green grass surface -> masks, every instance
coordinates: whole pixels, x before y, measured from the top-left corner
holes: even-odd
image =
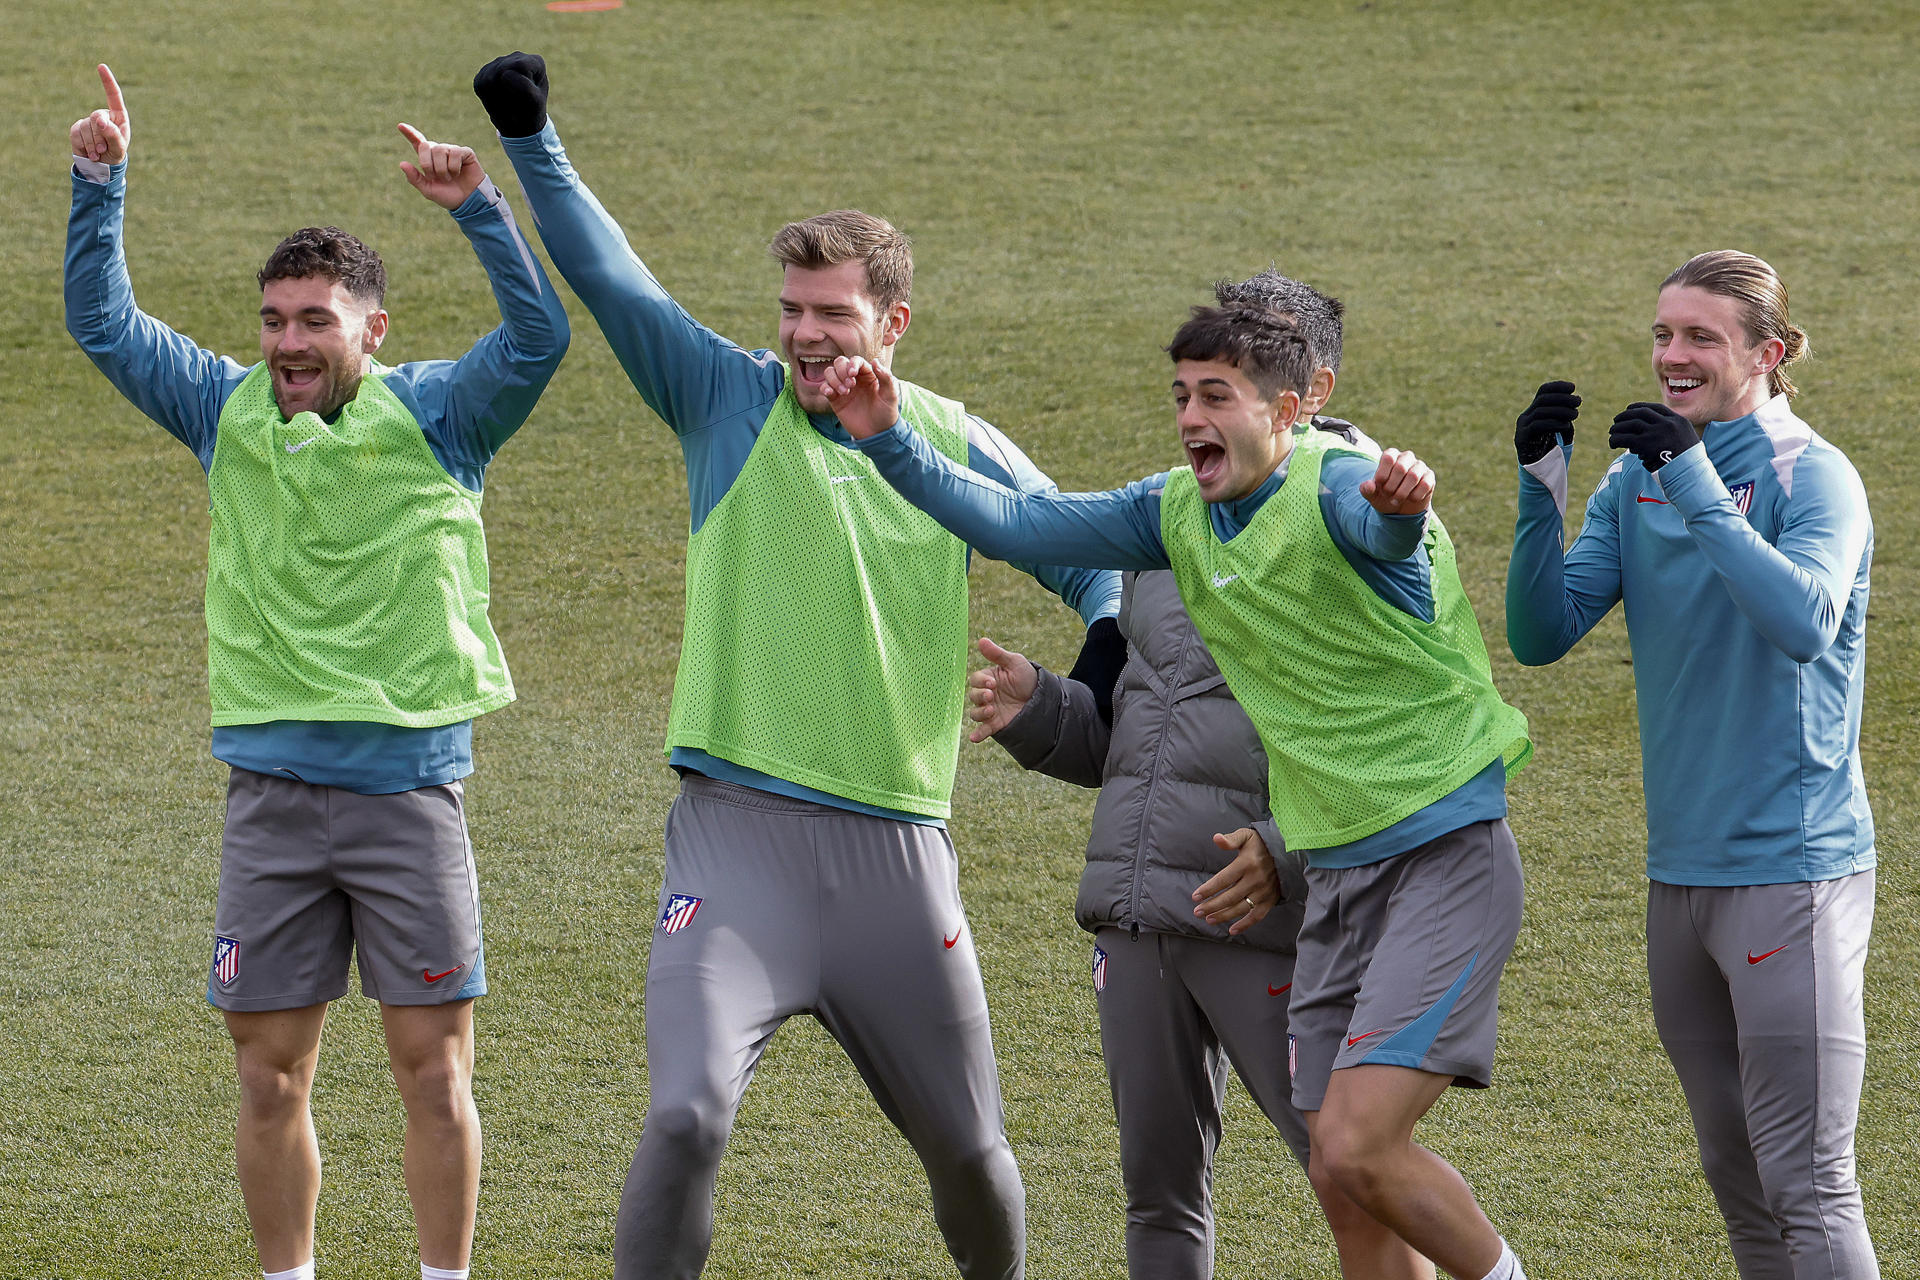
[[[1612,408],[1648,392],[1646,331],[1658,278],[1693,251],[1732,244],[1776,263],[1820,357],[1802,370],[1802,413],[1857,463],[1879,518],[1864,749],[1884,854],[1867,996],[1871,1045],[1858,1155],[1885,1275],[1920,1276],[1920,987],[1920,818],[1920,582],[1915,542],[1914,119],[1920,118],[1920,8],[1852,2],[1762,13],[1729,3],[974,6],[643,2],[606,14],[550,14],[535,0],[332,5],[16,0],[0,16],[12,70],[0,83],[0,145],[13,209],[0,242],[0,1207],[0,1277],[247,1276],[255,1266],[231,1161],[231,1050],[204,999],[224,769],[208,758],[200,594],[206,539],[204,479],[188,453],[121,401],[63,334],[59,291],[68,123],[100,103],[93,63],[115,66],[135,117],[127,243],[142,305],[207,346],[253,359],[253,271],[285,230],[338,221],[388,257],[393,360],[456,354],[495,322],[464,238],[401,180],[395,120],[477,146],[498,177],[508,173],[467,81],[487,56],[519,46],[550,58],[554,113],[579,167],[665,284],[700,318],[750,347],[773,341],[775,272],[761,246],[785,219],[849,204],[883,213],[914,235],[921,270],[900,370],[1000,423],[1067,488],[1106,488],[1173,462],[1163,342],[1212,279],[1278,263],[1348,301],[1347,367],[1332,408],[1430,460],[1506,695],[1531,716],[1540,753],[1513,790],[1513,822],[1529,872],[1527,919],[1507,974],[1496,1090],[1446,1099],[1423,1134],[1462,1167],[1535,1276],[1731,1276],[1678,1091],[1652,1032],[1642,965],[1642,819],[1630,665],[1618,615],[1554,668],[1521,671],[1505,654],[1500,601],[1515,499],[1509,428],[1539,380],[1571,376],[1588,398],[1574,488],[1598,478]],[[522,701],[480,723],[470,795],[495,993],[481,1005],[478,1090],[488,1137],[475,1276],[604,1276],[619,1186],[647,1102],[639,1001],[673,779],[658,754],[678,640],[686,507],[678,453],[576,303],[574,349],[538,413],[493,467],[486,497],[497,612]],[[1069,915],[1090,799],[972,746],[963,751],[953,830],[994,1014],[1011,1135],[1026,1177],[1034,1277],[1122,1274],[1121,1189],[1082,936]],[[749,1095],[722,1176],[712,1276],[949,1275],[917,1166],[830,1040],[803,1018],[778,1038]],[[356,998],[334,1009],[314,1105],[327,1167],[318,1236],[323,1275],[406,1276],[415,1257],[376,1012]],[[1240,1093],[1216,1177],[1221,1275],[1331,1276],[1336,1266],[1304,1180]],[[1073,620],[1022,577],[976,566],[975,624],[1053,664],[1075,652]]]

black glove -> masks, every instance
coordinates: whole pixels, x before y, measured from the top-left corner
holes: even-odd
[[[1700,434],[1688,419],[1663,404],[1639,402],[1630,405],[1615,418],[1609,436],[1609,447],[1630,450],[1640,459],[1648,472],[1657,472],[1663,465],[1701,442]]]
[[[1067,677],[1087,685],[1094,697],[1097,712],[1105,723],[1111,726],[1113,693],[1127,657],[1127,643],[1113,618],[1101,618],[1088,627],[1083,647]]]
[[[1539,387],[1531,404],[1519,416],[1516,422],[1515,445],[1519,461],[1524,466],[1540,461],[1562,440],[1570,444],[1574,437],[1573,422],[1577,417],[1581,398],[1576,394],[1574,384],[1566,381],[1550,381]]]
[[[510,138],[531,136],[543,130],[547,120],[546,106],[548,83],[544,59],[538,55],[516,51],[489,61],[474,77],[473,87],[499,135]]]

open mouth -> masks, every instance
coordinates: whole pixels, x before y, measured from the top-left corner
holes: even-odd
[[[1196,480],[1204,487],[1222,476],[1226,470],[1227,456],[1223,447],[1210,441],[1192,440],[1185,443],[1186,452]]]
[[[835,357],[827,354],[827,356],[795,356],[793,363],[797,377],[802,384],[815,388],[822,388],[825,373]]]
[[[1687,378],[1665,377],[1662,381],[1667,396],[1671,399],[1680,399],[1703,385],[1703,380],[1696,378]]]
[[[279,377],[287,388],[294,390],[303,390],[310,387],[318,381],[321,376],[321,370],[318,366],[296,365],[281,365],[277,370]]]

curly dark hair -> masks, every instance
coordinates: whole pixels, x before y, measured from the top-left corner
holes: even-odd
[[[1269,402],[1288,389],[1303,396],[1311,383],[1318,362],[1309,340],[1288,316],[1262,306],[1238,305],[1226,307],[1196,306],[1165,349],[1173,360],[1218,361],[1233,365],[1243,373]]]
[[[1262,306],[1293,318],[1312,346],[1317,363],[1338,373],[1341,365],[1344,305],[1339,299],[1324,294],[1300,281],[1281,274],[1272,266],[1264,271],[1243,281],[1221,280],[1214,285],[1216,300],[1221,307],[1240,305]]]
[[[387,277],[379,254],[357,238],[335,227],[305,227],[283,239],[274,249],[257,276],[262,289],[272,280],[318,277],[338,280],[354,297],[377,307],[383,304]]]

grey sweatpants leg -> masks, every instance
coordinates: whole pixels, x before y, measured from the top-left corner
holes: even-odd
[[[1309,1152],[1304,1120],[1292,1106],[1287,1050],[1287,1000],[1293,957],[1183,936],[1102,928],[1094,942],[1105,957],[1098,994],[1102,1042],[1119,1128],[1123,1178],[1128,1195],[1126,1242],[1130,1276],[1137,1280],[1206,1280],[1213,1270],[1212,1162],[1221,1134],[1221,1110],[1229,1060],[1256,1102],[1275,1125],[1304,1170]]]
[[[793,1013],[813,1012],[847,1051],[881,1107],[912,1144],[930,1178],[935,1216],[962,1276],[970,1280],[1013,1280],[1023,1274],[1024,1194],[1004,1126],[983,987],[958,893],[955,856],[944,830],[871,817],[690,776],[668,817],[665,876],[648,968],[646,1019],[650,1107],[622,1197],[616,1232],[616,1280],[686,1280],[701,1273],[711,1242],[714,1177],[743,1093],[773,1032]]]
[[[1649,975],[1656,1026],[1687,1098],[1705,1173],[1726,1222],[1732,1251],[1742,1280],[1877,1280],[1879,1270],[1865,1224],[1854,1156],[1854,1134],[1864,1069],[1863,970],[1873,915],[1874,874],[1871,870],[1835,880],[1759,886],[1693,887],[1650,883],[1647,928]]]

